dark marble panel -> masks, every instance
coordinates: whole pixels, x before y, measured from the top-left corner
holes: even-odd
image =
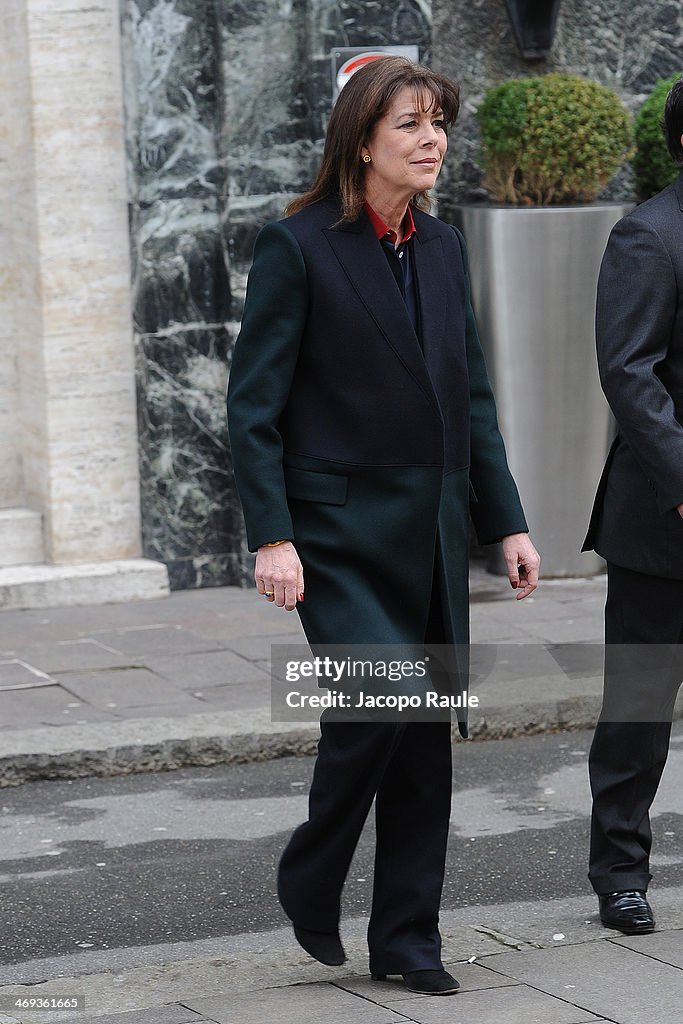
[[[315,126],[309,84],[306,5],[299,3],[284,5],[277,0],[262,0],[260,20],[245,16],[242,5],[218,2],[221,31],[221,74],[224,116],[220,143],[228,169],[229,208],[226,227],[231,257],[244,261],[250,258],[255,230],[265,221],[281,215],[290,193],[297,194],[305,188],[319,161],[321,131]]]
[[[137,334],[137,362],[143,540],[145,555],[167,562],[173,587],[241,583],[248,559],[244,551],[242,518],[234,491],[225,420],[225,389],[230,338],[226,324],[230,317],[231,299],[224,223],[226,200],[226,168],[219,144],[223,110],[219,68],[218,28],[214,0],[123,0],[122,20],[135,330]]]
[[[334,46],[417,44],[428,58],[430,38],[429,3],[407,0],[392,5],[354,0],[293,0],[287,7],[276,0],[265,0],[257,5],[261,19],[257,19],[251,5],[218,2],[221,31],[222,81],[225,109],[222,143],[229,172],[229,210],[226,227],[232,258],[240,264],[250,260],[255,232],[268,220],[280,216],[289,199],[305,190],[315,177],[322,152],[322,144],[333,95],[330,52]]]
[[[554,58],[562,67],[577,69],[580,73],[614,87],[628,104],[637,108],[643,99],[642,92],[649,92],[657,78],[673,74],[681,70],[680,40],[683,29],[683,8],[678,0],[651,0],[646,4],[636,4],[623,0],[564,0],[560,12]]]
[[[417,44],[428,59],[430,42],[429,0],[400,0],[393,4],[352,0],[121,0],[134,305],[137,354],[144,548],[147,555],[167,562],[174,588],[250,582],[252,558],[246,550],[242,520],[233,482],[224,411],[225,378],[234,331],[228,325],[240,312],[246,274],[256,232],[262,224],[280,216],[287,202],[306,188],[315,176],[332,99],[330,49],[342,45]]]
[[[123,6],[124,72],[127,115],[127,142],[130,176],[137,201],[143,203],[176,196],[221,194],[224,190],[225,170],[218,157],[217,126],[220,115],[218,100],[217,27],[213,0],[128,0]]]
[[[228,448],[225,400],[229,338],[225,328],[196,330],[179,328],[166,334],[137,336],[137,345],[144,551],[147,557],[160,559],[170,565],[173,587],[241,582],[246,562],[241,513],[234,495],[231,460]],[[189,575],[212,583],[185,583]]]
[[[223,324],[230,316],[231,297],[225,240],[220,220],[220,212],[215,198],[186,200],[161,200],[143,207],[134,205],[131,215],[132,230],[137,242],[133,260],[135,327],[142,333],[156,333],[174,324]]]
[[[232,201],[226,225],[226,235],[231,268],[230,278],[232,301],[232,312],[235,317],[241,317],[241,311],[239,288],[237,277],[245,274],[250,264],[256,235],[264,224],[282,217],[287,203],[299,194],[299,190],[288,193],[281,192],[270,194],[237,197]]]
[[[199,555],[183,559],[166,560],[171,589],[178,590],[231,585],[248,588],[253,586],[253,555],[237,552],[209,555]]]

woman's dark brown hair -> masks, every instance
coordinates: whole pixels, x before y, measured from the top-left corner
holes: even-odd
[[[364,165],[362,161],[362,148],[370,138],[375,125],[385,114],[397,93],[406,87],[414,90],[418,110],[442,110],[445,128],[455,123],[459,109],[459,87],[445,77],[401,56],[387,56],[375,60],[356,71],[340,92],[330,117],[320,169],[311,189],[288,205],[286,214],[291,215],[320,200],[341,196],[342,222],[354,221],[360,214],[364,197]],[[421,209],[428,210],[431,206],[428,192],[418,192],[411,202]]]

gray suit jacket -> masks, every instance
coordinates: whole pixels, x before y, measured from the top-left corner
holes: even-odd
[[[592,548],[615,565],[653,575],[683,579],[683,521],[675,509],[683,500],[683,171],[673,184],[623,218],[612,230],[600,271],[596,317],[597,352],[602,386],[618,425],[618,435],[608,457],[598,489],[584,550]]]

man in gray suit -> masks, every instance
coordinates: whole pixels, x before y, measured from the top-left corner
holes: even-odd
[[[608,593],[605,614],[605,679],[603,707],[590,752],[589,767],[593,800],[589,878],[599,898],[602,924],[628,934],[651,932],[655,923],[647,897],[651,836],[649,813],[668,754],[673,706],[683,673],[679,644],[683,644],[683,170],[674,183],[624,217],[612,231],[600,271],[596,324],[598,360],[602,385],[619,427],[600,482],[584,550],[593,548],[608,561]],[[683,166],[683,78],[674,84],[667,98],[663,125],[669,150],[676,164]]]

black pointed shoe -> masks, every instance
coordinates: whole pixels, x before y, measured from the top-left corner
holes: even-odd
[[[460,989],[459,982],[443,969],[411,971],[402,975],[407,989],[412,992],[428,995],[449,995],[456,994]],[[372,974],[372,980],[385,981],[387,974]]]
[[[600,919],[605,927],[618,930],[625,934],[644,934],[652,932],[655,926],[652,910],[646,897],[645,891],[639,890],[627,890],[599,896]]]
[[[338,932],[330,933],[317,932],[294,926],[294,935],[298,942],[307,953],[322,964],[329,966],[341,966],[346,960],[346,955]]]

